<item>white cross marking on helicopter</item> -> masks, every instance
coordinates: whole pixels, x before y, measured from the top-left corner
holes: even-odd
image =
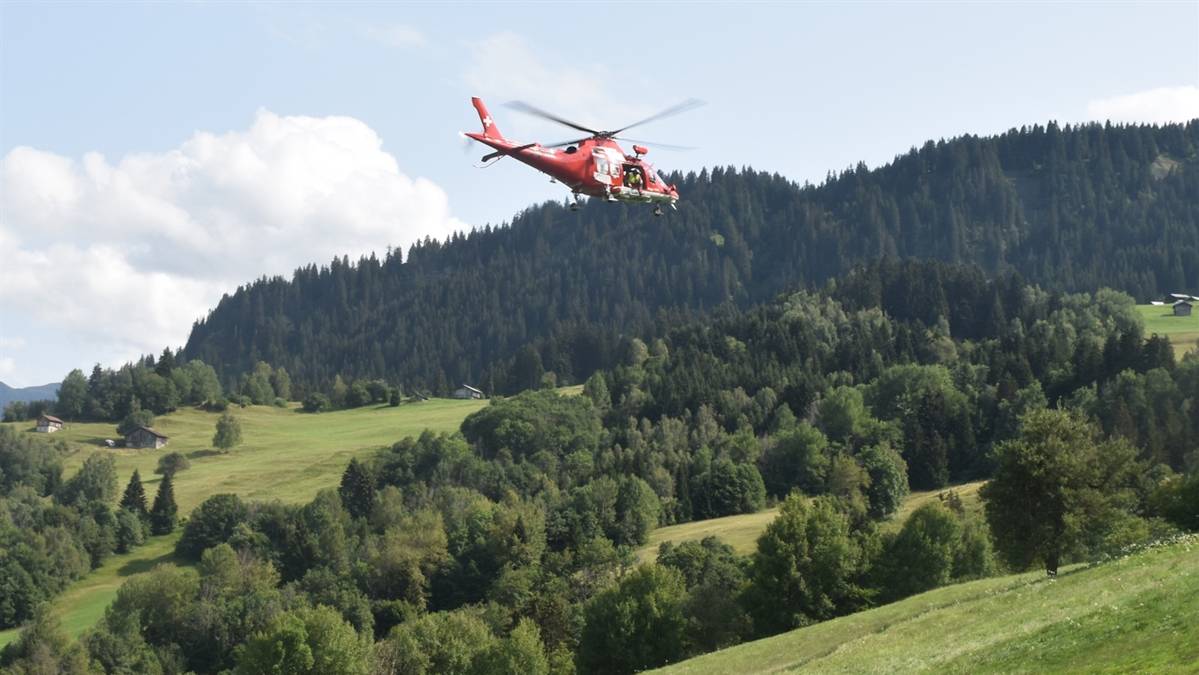
[[[493,119],[489,116],[485,116],[482,121],[485,127],[490,127],[493,123]]]

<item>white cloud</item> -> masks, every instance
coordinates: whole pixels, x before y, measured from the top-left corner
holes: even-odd
[[[25,346],[26,342],[24,338],[16,337],[18,338],[0,337],[0,349],[6,349],[17,350],[21,349]]]
[[[1199,86],[1188,85],[1173,87],[1162,87],[1134,93],[1095,100],[1088,103],[1087,111],[1089,118],[1103,121],[1145,123],[1185,122],[1199,117]]]
[[[162,153],[129,154],[113,163],[95,152],[76,160],[28,147],[16,147],[3,158],[0,175],[0,319],[8,348],[25,339],[33,353],[46,332],[69,336],[80,353],[68,355],[73,367],[161,350],[185,342],[192,323],[237,285],[263,275],[284,274],[307,262],[326,263],[335,255],[357,256],[392,245],[404,246],[426,235],[441,237],[467,226],[450,215],[445,192],[431,181],[402,174],[395,158],[382,150],[379,136],[361,121],[347,117],[288,117],[260,110],[249,130],[220,134],[198,132],[176,148]]]
[[[401,48],[419,47],[428,44],[425,36],[417,30],[409,26],[401,24],[391,24],[389,25],[369,25],[364,30],[366,36],[380,43],[390,47]]]
[[[0,376],[6,376],[13,372],[15,368],[15,363],[13,359],[8,357],[0,357]]]

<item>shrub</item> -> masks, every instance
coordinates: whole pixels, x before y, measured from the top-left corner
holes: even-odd
[[[322,412],[331,408],[331,402],[328,396],[318,392],[314,392],[306,396],[302,403],[302,407],[304,411],[312,413]]]
[[[178,452],[172,452],[164,455],[158,461],[155,473],[164,475],[169,474],[173,475],[179,472],[190,468],[190,462],[186,456]]]

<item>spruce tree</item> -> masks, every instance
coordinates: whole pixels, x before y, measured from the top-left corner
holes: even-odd
[[[173,478],[171,474],[165,474],[159,486],[150,514],[150,520],[151,534],[160,535],[172,533],[177,521],[177,510],[173,490]]]
[[[354,518],[366,517],[370,515],[375,498],[375,487],[373,479],[368,470],[356,459],[352,459],[342,477],[339,489],[339,494],[345,507]]]
[[[139,471],[135,469],[127,485],[120,503],[120,507],[131,510],[144,520],[148,515],[144,488],[140,479]]]

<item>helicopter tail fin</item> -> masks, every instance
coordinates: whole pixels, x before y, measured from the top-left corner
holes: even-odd
[[[483,126],[483,135],[488,138],[493,139],[501,139],[504,137],[494,122],[482,100],[477,97],[472,97],[471,101],[479,116]]]

